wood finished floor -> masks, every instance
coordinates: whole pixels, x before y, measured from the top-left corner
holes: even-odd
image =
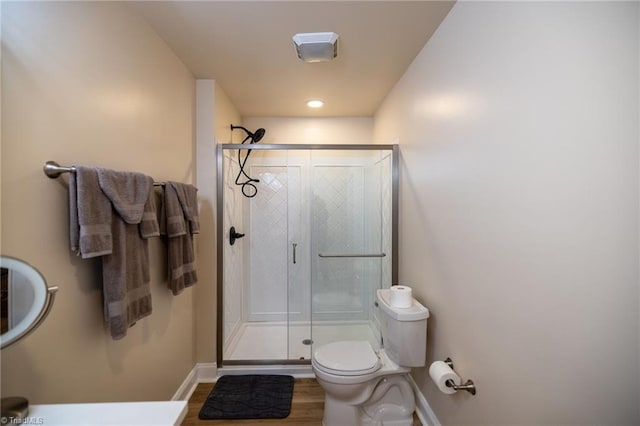
[[[189,400],[188,403],[188,412],[181,426],[209,425],[251,426],[268,424],[281,425],[314,425],[321,426],[324,406],[324,392],[315,379],[295,379],[291,413],[287,418],[283,419],[226,420],[200,420],[198,416],[200,409],[213,388],[214,383],[200,383]],[[421,423],[414,413],[414,426],[421,426]]]

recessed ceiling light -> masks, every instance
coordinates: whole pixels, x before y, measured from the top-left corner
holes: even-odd
[[[307,106],[311,108],[321,108],[324,104],[324,102],[320,100],[310,100],[307,102]]]

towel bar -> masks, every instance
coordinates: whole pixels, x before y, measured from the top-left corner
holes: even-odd
[[[59,177],[62,173],[75,173],[77,169],[73,166],[62,166],[54,161],[47,161],[43,167],[43,171],[47,177],[54,179]],[[154,182],[154,186],[164,186],[166,182]]]

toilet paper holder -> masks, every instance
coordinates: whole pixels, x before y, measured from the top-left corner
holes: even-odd
[[[458,390],[464,390],[472,394],[472,395],[476,395],[476,388],[474,382],[469,378],[465,383],[460,385],[456,385],[452,380],[448,380],[445,382],[446,386],[452,388],[457,391]],[[451,369],[455,371],[452,359],[448,356],[444,361]]]

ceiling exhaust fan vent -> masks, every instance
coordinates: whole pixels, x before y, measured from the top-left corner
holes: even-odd
[[[318,33],[299,33],[293,36],[293,39],[298,57],[305,62],[313,63],[330,61],[337,57],[337,48],[338,34],[331,32],[322,32]]]

